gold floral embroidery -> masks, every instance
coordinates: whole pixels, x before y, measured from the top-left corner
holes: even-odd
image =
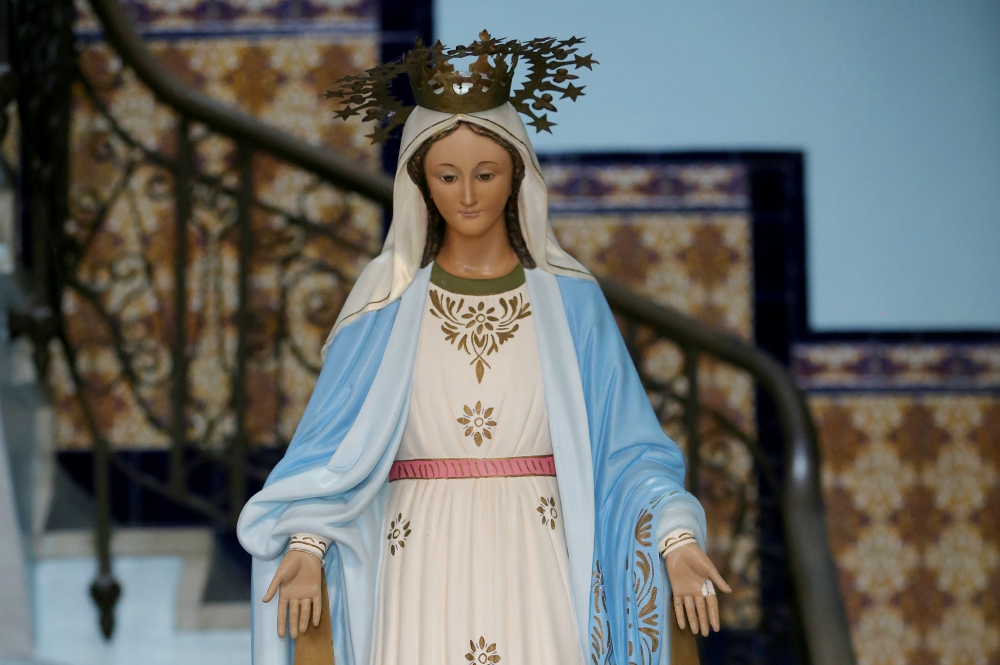
[[[610,624],[607,618],[607,607],[604,589],[604,579],[600,560],[597,560],[593,574],[592,588],[593,598],[593,627],[590,634],[591,656],[591,665],[600,665],[606,662],[612,649]]]
[[[390,543],[390,553],[394,556],[397,550],[404,547],[406,538],[411,534],[409,519],[404,522],[401,512],[395,520],[391,520],[387,539]]]
[[[638,649],[638,665],[651,665],[654,661],[653,656],[659,647],[658,608],[657,604],[658,590],[654,582],[653,573],[657,560],[645,551],[652,545],[652,514],[643,509],[635,528],[634,535],[635,542],[644,549],[635,549],[636,558],[632,572],[633,583],[632,587],[639,616],[635,617],[640,635],[639,644],[635,646],[630,640],[628,645],[629,659],[635,656]]]
[[[494,408],[483,409],[481,401],[478,400],[474,408],[467,405],[463,407],[464,415],[458,418],[457,422],[465,427],[464,434],[467,437],[472,436],[477,446],[481,446],[484,438],[488,439],[492,439],[493,428],[497,425],[497,422],[491,418]]]
[[[519,327],[517,321],[531,315],[530,306],[523,296],[516,295],[508,299],[499,297],[500,312],[496,306],[487,307],[484,301],[466,304],[464,298],[456,300],[431,288],[430,295],[432,305],[431,314],[443,321],[442,328],[447,341],[454,344],[457,339],[457,348],[474,357],[469,364],[474,365],[477,381],[481,383],[486,369],[491,368],[485,357],[499,351],[500,345],[512,338]]]
[[[465,655],[466,660],[477,665],[483,665],[499,663],[501,658],[497,651],[496,643],[487,644],[483,636],[481,636],[477,644],[475,640],[470,640],[470,652]]]
[[[538,513],[540,513],[543,526],[548,524],[553,531],[556,527],[556,520],[558,516],[558,512],[556,507],[556,503],[553,497],[546,498],[540,496],[540,504],[537,508]]]

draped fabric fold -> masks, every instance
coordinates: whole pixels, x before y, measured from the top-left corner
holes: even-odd
[[[587,648],[596,663],[668,663],[670,652],[668,622],[671,618],[670,588],[657,546],[666,534],[677,528],[688,528],[704,550],[706,529],[704,511],[697,499],[684,490],[685,465],[680,449],[664,435],[609,309],[598,287],[593,283],[559,277],[559,282],[580,371],[588,419],[594,474],[595,534]]]
[[[309,532],[331,540],[325,560],[335,650],[341,663],[367,665],[372,643],[372,622],[389,473],[406,419],[417,339],[413,322],[419,322],[430,275],[430,268],[422,270],[398,304],[376,311],[347,327],[337,338],[334,352],[327,356],[317,385],[285,455],[264,486],[244,507],[236,528],[241,544],[253,556],[252,585],[253,663],[285,665],[290,662],[292,640],[276,636],[277,602],[263,604],[260,599],[272,579],[292,533]]]

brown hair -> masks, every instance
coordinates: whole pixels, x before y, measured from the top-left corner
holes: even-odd
[[[521,229],[518,210],[518,195],[525,171],[524,163],[517,149],[497,134],[477,124],[461,121],[439,132],[431,137],[420,146],[407,162],[407,171],[411,179],[421,191],[428,211],[428,227],[421,268],[432,262],[442,247],[445,235],[446,223],[431,198],[425,171],[425,158],[431,146],[437,141],[449,135],[464,125],[477,134],[489,138],[505,149],[511,157],[513,168],[511,191],[504,210],[504,215],[508,241],[524,267],[530,269],[535,268],[536,264],[527,247]]]

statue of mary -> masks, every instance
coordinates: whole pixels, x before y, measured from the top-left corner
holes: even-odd
[[[382,253],[367,266],[350,294],[325,346],[322,372],[286,454],[240,515],[239,540],[253,557],[253,662],[259,665],[336,661],[343,665],[670,663],[671,651],[665,602],[672,591],[678,628],[706,634],[719,623],[714,585],[729,590],[703,551],[706,528],[701,504],[684,489],[685,466],[679,447],[663,435],[601,290],[587,270],[559,247],[548,221],[546,188],[535,153],[509,92],[511,70],[499,70],[496,59],[472,75],[451,72],[438,61],[435,76],[411,76],[419,104],[406,116],[395,183],[392,225]],[[305,656],[303,637],[320,634],[322,654]],[[546,45],[561,60],[579,40]],[[465,80],[440,82],[445,73]]]

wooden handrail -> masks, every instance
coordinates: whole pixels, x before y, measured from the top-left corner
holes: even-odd
[[[291,164],[312,172],[339,188],[355,192],[391,209],[393,180],[384,174],[370,172],[327,149],[306,142],[190,88],[172,74],[149,53],[118,0],[89,0],[103,27],[105,37],[120,56],[161,101],[192,121],[203,123],[213,130],[257,150],[271,154]]]

